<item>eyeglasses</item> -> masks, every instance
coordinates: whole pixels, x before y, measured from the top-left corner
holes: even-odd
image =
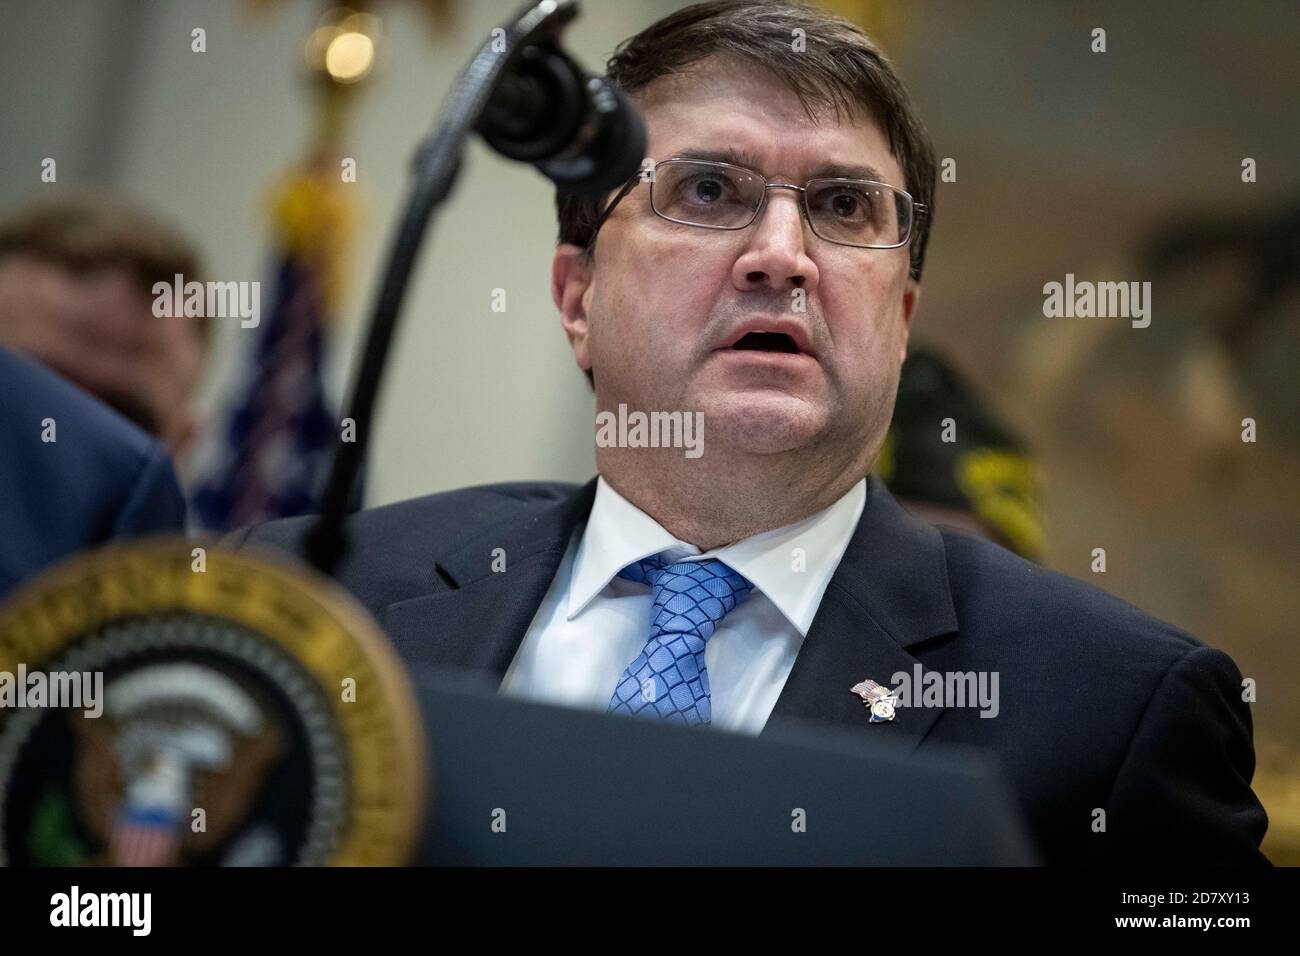
[[[626,183],[597,219],[587,251],[593,249],[598,231],[620,201],[642,181],[650,183],[650,207],[657,216],[674,223],[720,230],[740,230],[749,226],[761,215],[770,189],[791,189],[800,193],[802,213],[815,235],[833,244],[885,250],[901,247],[911,239],[916,220],[927,213],[926,205],[914,202],[908,192],[880,182],[838,178],[812,179],[802,186],[766,180],[761,174],[727,163],[697,160],[671,159],[647,166]]]

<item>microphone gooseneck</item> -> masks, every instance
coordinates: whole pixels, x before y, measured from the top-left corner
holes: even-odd
[[[406,209],[393,242],[375,305],[346,416],[354,422],[354,441],[339,441],[317,519],[304,542],[306,560],[323,573],[332,574],[346,552],[345,520],[352,491],[368,445],[377,392],[409,279],[432,213],[448,196],[455,181],[465,140],[475,130],[503,156],[532,163],[562,191],[578,193],[602,192],[619,186],[639,170],[647,137],[643,121],[622,91],[602,77],[588,77],[557,45],[559,34],[578,14],[574,0],[543,0],[528,3],[512,21],[496,29],[461,73],[445,99],[435,131],[417,150]]]

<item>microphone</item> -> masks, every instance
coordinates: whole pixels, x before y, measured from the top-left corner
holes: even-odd
[[[640,170],[647,142],[645,124],[623,91],[603,77],[590,77],[558,47],[560,34],[578,14],[575,0],[529,0],[515,17],[496,29],[461,73],[448,94],[433,134],[416,150],[410,194],[380,284],[347,415],[355,424],[355,440],[339,443],[321,503],[320,516],[307,535],[305,555],[312,567],[330,575],[348,550],[345,523],[352,499],[352,489],[366,452],[377,394],[401,306],[429,220],[449,195],[458,173],[464,140],[475,130],[504,157],[532,163],[564,193],[604,193],[625,183]]]
[[[475,129],[494,150],[510,159],[532,163],[562,191],[573,193],[602,193],[619,186],[639,170],[647,144],[644,122],[620,87],[603,77],[589,76],[568,56],[550,43],[527,46],[519,51],[515,63],[504,73]]]

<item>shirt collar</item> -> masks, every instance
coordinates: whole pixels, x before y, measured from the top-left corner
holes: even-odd
[[[570,580],[567,615],[570,620],[578,615],[624,567],[638,560],[667,551],[669,560],[686,560],[696,557],[715,557],[743,575],[774,604],[800,633],[806,636],[820,601],[857,525],[865,503],[866,479],[861,480],[828,508],[802,520],[702,554],[697,547],[675,538],[658,522],[619,494],[600,476],[592,508],[578,547]]]

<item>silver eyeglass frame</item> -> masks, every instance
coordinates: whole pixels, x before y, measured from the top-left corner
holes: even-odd
[[[698,228],[725,231],[738,231],[747,228],[760,218],[767,205],[768,189],[789,189],[800,193],[799,209],[802,217],[814,235],[826,242],[852,248],[875,249],[883,250],[900,248],[908,244],[915,234],[918,219],[928,213],[928,206],[919,203],[905,190],[887,183],[869,180],[829,177],[814,178],[801,185],[769,180],[752,169],[725,162],[684,158],[672,158],[641,169],[628,180],[606,207],[597,220],[586,248],[589,253],[594,247],[599,230],[618,204],[642,181],[650,183],[652,193],[648,198],[652,214],[666,221]],[[720,226],[680,220],[663,214],[655,208],[653,200],[654,175],[647,177],[646,173],[656,171],[663,166],[678,163],[708,166],[739,171],[764,181],[765,186],[763,198],[748,221],[742,225]],[[883,187],[906,197],[911,213],[908,221],[907,234],[901,241],[887,245],[850,243],[828,238],[817,231],[807,205],[807,188],[816,183],[845,183]]]

